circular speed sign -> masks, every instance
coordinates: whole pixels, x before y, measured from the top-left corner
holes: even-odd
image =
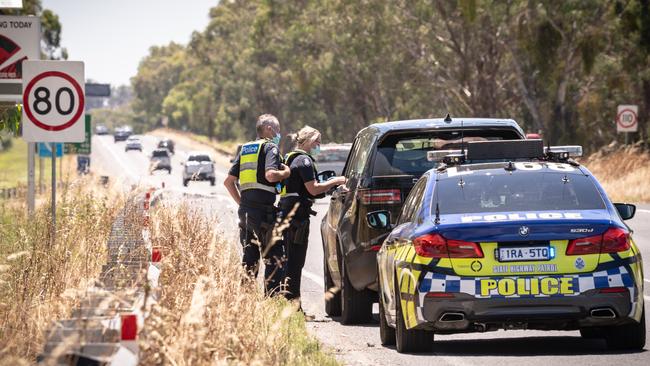
[[[616,122],[623,128],[629,128],[634,126],[637,122],[637,116],[636,111],[630,108],[621,109],[617,115]]]
[[[62,131],[75,124],[79,119],[84,110],[84,94],[82,88],[74,78],[64,72],[56,71],[47,71],[39,74],[34,77],[25,88],[23,95],[23,104],[24,112],[35,125],[44,130],[51,131]]]

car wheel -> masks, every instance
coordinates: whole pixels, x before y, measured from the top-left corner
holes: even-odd
[[[370,322],[372,319],[372,297],[370,293],[370,290],[366,289],[359,291],[354,288],[351,283],[347,272],[344,258],[342,258],[341,264],[342,262],[341,275],[342,279],[341,298],[341,320],[343,324],[361,324]]]
[[[394,328],[390,327],[387,320],[385,307],[383,301],[383,294],[381,286],[381,283],[379,283],[379,308],[380,330],[380,336],[381,344],[385,346],[395,345],[396,341],[396,336]]]
[[[604,334],[602,328],[596,327],[588,327],[584,328],[581,328],[580,331],[581,337],[587,339],[593,339],[604,338]]]
[[[171,174],[172,171],[170,167],[168,170],[167,168],[168,174],[172,175]]]
[[[211,178],[210,180],[210,184],[211,186],[215,186],[215,182],[216,182],[215,178]]]
[[[603,331],[606,343],[608,348],[614,350],[641,350],[645,347],[646,339],[645,310],[643,308],[641,319],[639,323],[635,322],[631,324],[621,325],[623,326],[604,327]]]
[[[187,179],[183,179],[183,186],[187,187],[188,185],[189,180]]]
[[[331,277],[330,271],[328,266],[326,256],[324,259],[324,273],[325,305],[325,311],[328,316],[341,316],[341,293],[340,289],[336,289],[334,282]]]
[[[408,329],[405,324],[401,306],[400,294],[396,275],[395,279],[394,294],[394,298],[396,302],[396,328],[395,332],[396,344],[396,348],[399,353],[413,353],[428,352],[432,351],[434,336],[433,332],[424,330]]]

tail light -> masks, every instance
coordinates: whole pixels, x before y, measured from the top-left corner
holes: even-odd
[[[616,227],[611,227],[604,234],[582,238],[571,240],[567,248],[566,255],[573,255],[596,254],[603,253],[613,253],[625,251],[630,248],[629,234],[626,230]]]
[[[129,341],[136,340],[137,336],[137,318],[135,314],[122,314],[121,317],[121,341]]]
[[[416,253],[421,256],[433,258],[443,258],[447,257],[452,258],[483,258],[483,253],[478,243],[455,240],[447,240],[439,234],[428,234],[418,237],[413,241]]]
[[[597,291],[600,293],[623,293],[628,292],[628,289],[625,287],[612,287],[608,288],[602,288]]]
[[[361,190],[359,191],[362,204],[396,204],[401,202],[401,193],[399,189],[376,189],[372,190]]]
[[[425,297],[430,298],[451,298],[455,297],[454,293],[442,292],[428,292],[425,296]]]

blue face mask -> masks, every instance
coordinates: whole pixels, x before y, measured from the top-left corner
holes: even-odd
[[[280,134],[276,134],[271,140],[274,144],[278,145],[279,144],[281,139],[281,135]]]
[[[318,146],[313,147],[310,152],[311,155],[316,155],[320,154],[321,148],[320,150],[320,145],[316,145]]]

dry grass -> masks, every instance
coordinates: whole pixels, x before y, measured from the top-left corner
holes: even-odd
[[[650,202],[650,153],[644,151],[638,146],[621,147],[614,145],[610,145],[582,160],[581,164],[585,165],[598,179],[606,191],[611,200],[618,202]]]
[[[145,325],[144,335],[141,339],[141,347],[144,351],[143,364],[200,365],[218,363],[291,365],[310,364],[337,364],[334,359],[321,352],[319,344],[306,333],[303,316],[284,299],[264,297],[260,285],[246,276],[241,265],[240,254],[234,241],[225,238],[226,234],[218,221],[205,219],[202,215],[182,208],[160,208],[153,217],[152,239],[155,245],[163,246],[165,254],[160,281],[162,291],[160,301],[153,309],[152,314]]]
[[[57,201],[57,226],[56,241],[51,244],[49,231],[50,215],[49,203],[40,205],[32,217],[28,217],[22,200],[0,201],[0,364],[33,363],[36,355],[42,350],[46,329],[53,320],[67,317],[78,298],[79,290],[87,288],[91,280],[97,277],[106,256],[106,239],[118,210],[124,204],[122,199],[103,190],[92,191],[88,180],[80,180],[61,193]]]

